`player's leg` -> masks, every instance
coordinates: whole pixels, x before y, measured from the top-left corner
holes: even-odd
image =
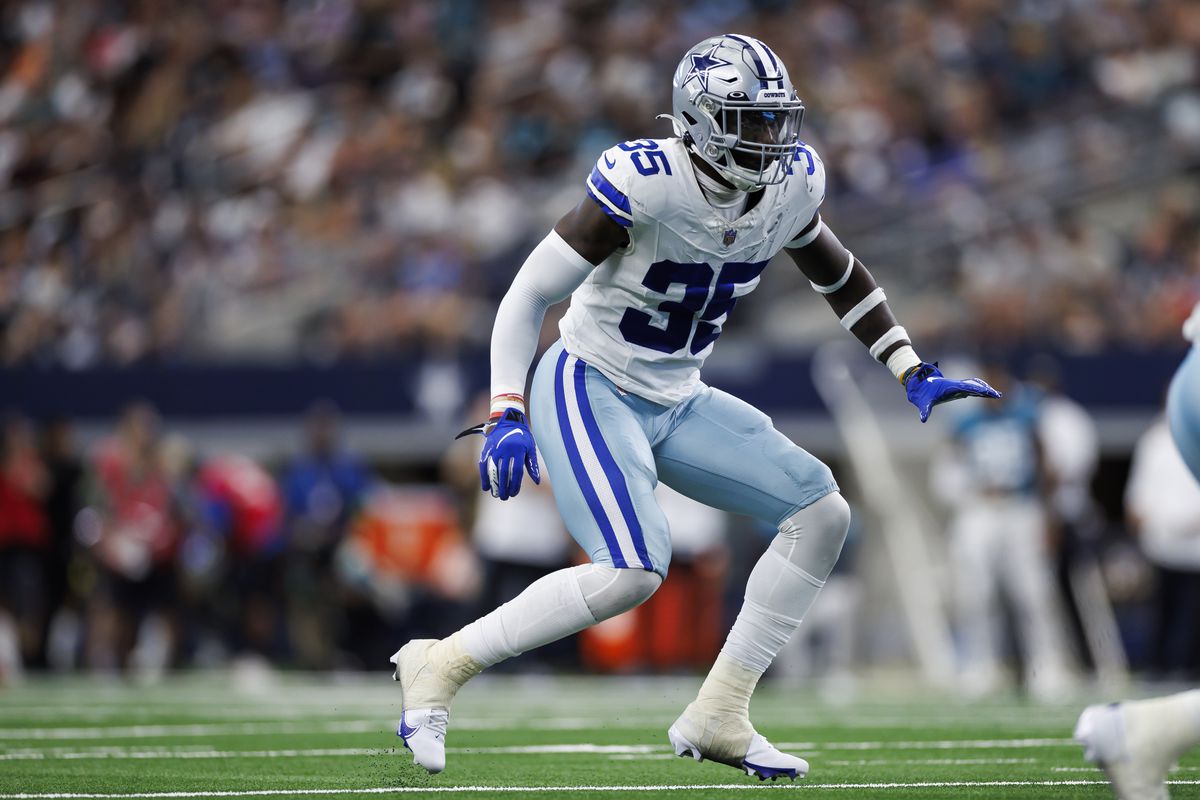
[[[848,529],[849,511],[827,466],[776,431],[767,415],[719,390],[706,389],[679,409],[675,425],[653,449],[661,480],[685,495],[730,512],[746,514],[776,525],[778,532],[748,579],[743,606],[695,701],[690,704],[668,732],[677,753],[720,761],[764,777],[802,776],[809,766],[801,759],[780,752],[755,731],[749,720],[749,699],[759,679],[795,631],[837,561]]]
[[[999,552],[996,560],[1006,592],[1013,608],[1017,632],[1021,639],[1026,689],[1035,697],[1053,699],[1069,689],[1073,681],[1066,643],[1061,600],[1054,580],[1047,546],[1046,515],[1036,498],[1011,498],[999,505],[1005,512],[1004,530],[1007,546]]]
[[[980,500],[962,504],[955,514],[950,527],[948,549],[953,580],[956,633],[960,646],[959,682],[961,691],[970,696],[982,696],[996,690],[1002,680],[996,641],[1000,638],[1001,618],[997,588],[997,537],[1003,538],[1006,531],[1002,512],[995,500]]]
[[[1085,747],[1085,757],[1101,766],[1107,773],[1119,800],[1165,800],[1168,796],[1165,783],[1168,770],[1183,753],[1200,744],[1200,689],[1162,698],[1091,706],[1081,714],[1074,735]],[[1177,372],[1168,395],[1168,418],[1173,436],[1185,461],[1200,480],[1200,354],[1194,346]]]
[[[1173,437],[1185,462],[1200,481],[1200,348],[1193,347],[1175,375],[1168,394],[1167,415]]]
[[[647,414],[663,408],[620,393],[611,383],[557,345],[544,356],[536,372],[531,397],[530,417],[542,460],[567,527],[594,563],[560,570],[539,579],[512,600],[445,639],[411,641],[392,657],[405,699],[399,731],[418,762],[434,773],[444,768],[444,740],[450,703],[460,686],[484,668],[579,631],[642,603],[660,586],[671,554],[666,520],[653,497],[654,463],[643,427]]]
[[[1119,800],[1165,800],[1168,796],[1165,780],[1170,767],[1188,750],[1200,744],[1200,689],[1161,698],[1090,706],[1082,712],[1073,735],[1085,748],[1085,757],[1105,769]]]

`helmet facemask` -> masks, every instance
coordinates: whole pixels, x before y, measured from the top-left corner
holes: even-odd
[[[748,190],[782,182],[798,142],[804,107],[801,101],[795,98],[765,103],[749,101],[723,100],[719,98],[700,98],[701,109],[709,99],[717,104],[718,111],[711,115],[720,134],[714,134],[704,154],[725,178],[739,188]]]

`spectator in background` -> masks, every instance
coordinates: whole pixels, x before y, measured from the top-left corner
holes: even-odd
[[[49,475],[39,452],[31,424],[23,417],[11,415],[4,419],[0,435],[0,683],[19,679],[24,667],[36,663],[41,652],[46,619],[49,612],[47,592],[44,580],[44,561],[51,544],[49,522],[43,504],[49,488]]]
[[[1159,678],[1196,680],[1200,675],[1200,563],[1200,485],[1188,469],[1171,437],[1166,420],[1161,418],[1138,440],[1125,496],[1125,507],[1130,528],[1138,538],[1144,555],[1157,569],[1158,581],[1151,667]]]
[[[175,653],[178,573],[175,564],[180,535],[174,488],[164,463],[160,419],[152,406],[135,403],[122,413],[115,436],[98,444],[90,466],[90,499],[77,520],[76,536],[91,552],[96,582],[94,590],[89,593],[86,656],[87,665],[95,669],[130,668],[153,676],[169,666]]]
[[[1091,492],[1091,484],[1099,462],[1099,437],[1096,424],[1087,410],[1062,392],[1058,367],[1050,356],[1035,358],[1030,370],[1030,383],[1038,390],[1037,435],[1043,465],[1042,476],[1046,501],[1048,539],[1058,590],[1062,597],[1074,648],[1083,661],[1105,675],[1113,668],[1124,669],[1124,656],[1120,651],[1113,613],[1100,570],[1099,549],[1104,531],[1104,520]]]
[[[371,475],[361,460],[343,449],[340,440],[338,409],[328,402],[321,402],[311,407],[304,418],[305,435],[303,448],[284,469],[281,481],[285,506],[287,550],[286,581],[289,611],[289,634],[298,656],[306,666],[329,666],[330,641],[335,641],[338,624],[330,599],[336,591],[332,560],[353,515],[359,507],[371,482]]]
[[[44,664],[57,669],[71,668],[76,664],[82,635],[83,598],[78,583],[78,569],[72,576],[72,566],[76,553],[74,522],[82,504],[83,464],[77,452],[70,421],[64,418],[53,418],[46,423],[42,432],[42,451],[48,475],[48,486],[44,504],[49,525],[50,543],[46,551],[45,575],[48,606],[52,614],[47,620]]]
[[[273,476],[256,461],[241,455],[231,454],[210,458],[201,466],[193,481],[193,492],[199,507],[200,525],[196,534],[207,538],[206,545],[217,554],[219,583],[209,595],[223,632],[225,641],[235,655],[256,661],[282,657],[287,649],[282,614],[283,583],[282,579],[283,535],[283,500]]]
[[[1011,608],[1024,662],[1024,677],[1028,690],[1037,697],[1053,697],[1070,684],[1067,653],[1063,640],[1060,603],[1054,583],[1047,543],[1047,519],[1042,493],[1043,464],[1037,435],[1038,399],[1034,392],[1014,381],[1005,368],[995,363],[984,366],[984,379],[1004,394],[1003,400],[960,409],[953,424],[953,451],[933,461],[933,492],[954,510],[948,538],[962,658],[962,689],[972,695],[992,692],[1002,687],[1001,646],[1005,603]]]

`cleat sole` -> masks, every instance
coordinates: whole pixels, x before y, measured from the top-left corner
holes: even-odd
[[[680,757],[691,757],[696,761],[701,763],[704,759],[699,748],[685,738],[673,724],[668,731],[668,737],[676,755]]]
[[[783,768],[779,769],[757,765],[749,762],[743,762],[742,767],[748,775],[758,777],[760,781],[764,781],[769,778],[774,781],[781,777],[787,778],[793,781],[798,777],[798,773],[796,769],[790,768]]]

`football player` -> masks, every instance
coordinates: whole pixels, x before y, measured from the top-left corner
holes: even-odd
[[[1200,744],[1200,690],[1192,690],[1167,697],[1091,706],[1084,710],[1077,723],[1074,736],[1085,748],[1085,757],[1103,767],[1119,800],[1165,800],[1169,796],[1165,781],[1168,771],[1181,755]],[[1200,480],[1200,351],[1200,304],[1196,305],[1184,328],[1184,337],[1192,343],[1191,350],[1177,371],[1168,393],[1167,414],[1172,436],[1191,472]]]
[[[670,559],[670,532],[652,491],[658,481],[713,507],[757,517],[779,532],[750,575],[742,610],[698,695],[668,730],[676,754],[721,762],[762,778],[804,776],[809,764],[772,746],[751,724],[747,706],[756,683],[799,624],[838,558],[850,512],[828,467],[778,432],[763,412],[700,381],[702,366],[737,300],[754,289],[770,259],[784,249],[851,332],[897,377],[925,421],[935,404],[971,395],[997,396],[982,380],[952,381],[918,357],[868,270],[839,241],[817,212],[825,193],[825,172],[819,155],[797,138],[804,109],[777,54],[756,38],[731,34],[708,38],[689,50],[673,75],[673,138],[631,140],[604,151],[586,180],[585,195],[530,254],[498,308],[491,344],[492,406],[479,465],[482,488],[503,500],[519,492],[524,475],[540,480],[534,438],[553,477],[554,498],[569,530],[593,562],[543,576],[516,598],[443,640],[412,640],[392,657],[404,699],[398,732],[420,765],[435,773],[445,766],[444,740],[452,697],[468,679],[490,665],[571,634],[641,604],[660,586]],[[525,385],[546,308],[570,297],[571,304],[560,325],[561,339],[546,352],[535,371],[527,416]]]

